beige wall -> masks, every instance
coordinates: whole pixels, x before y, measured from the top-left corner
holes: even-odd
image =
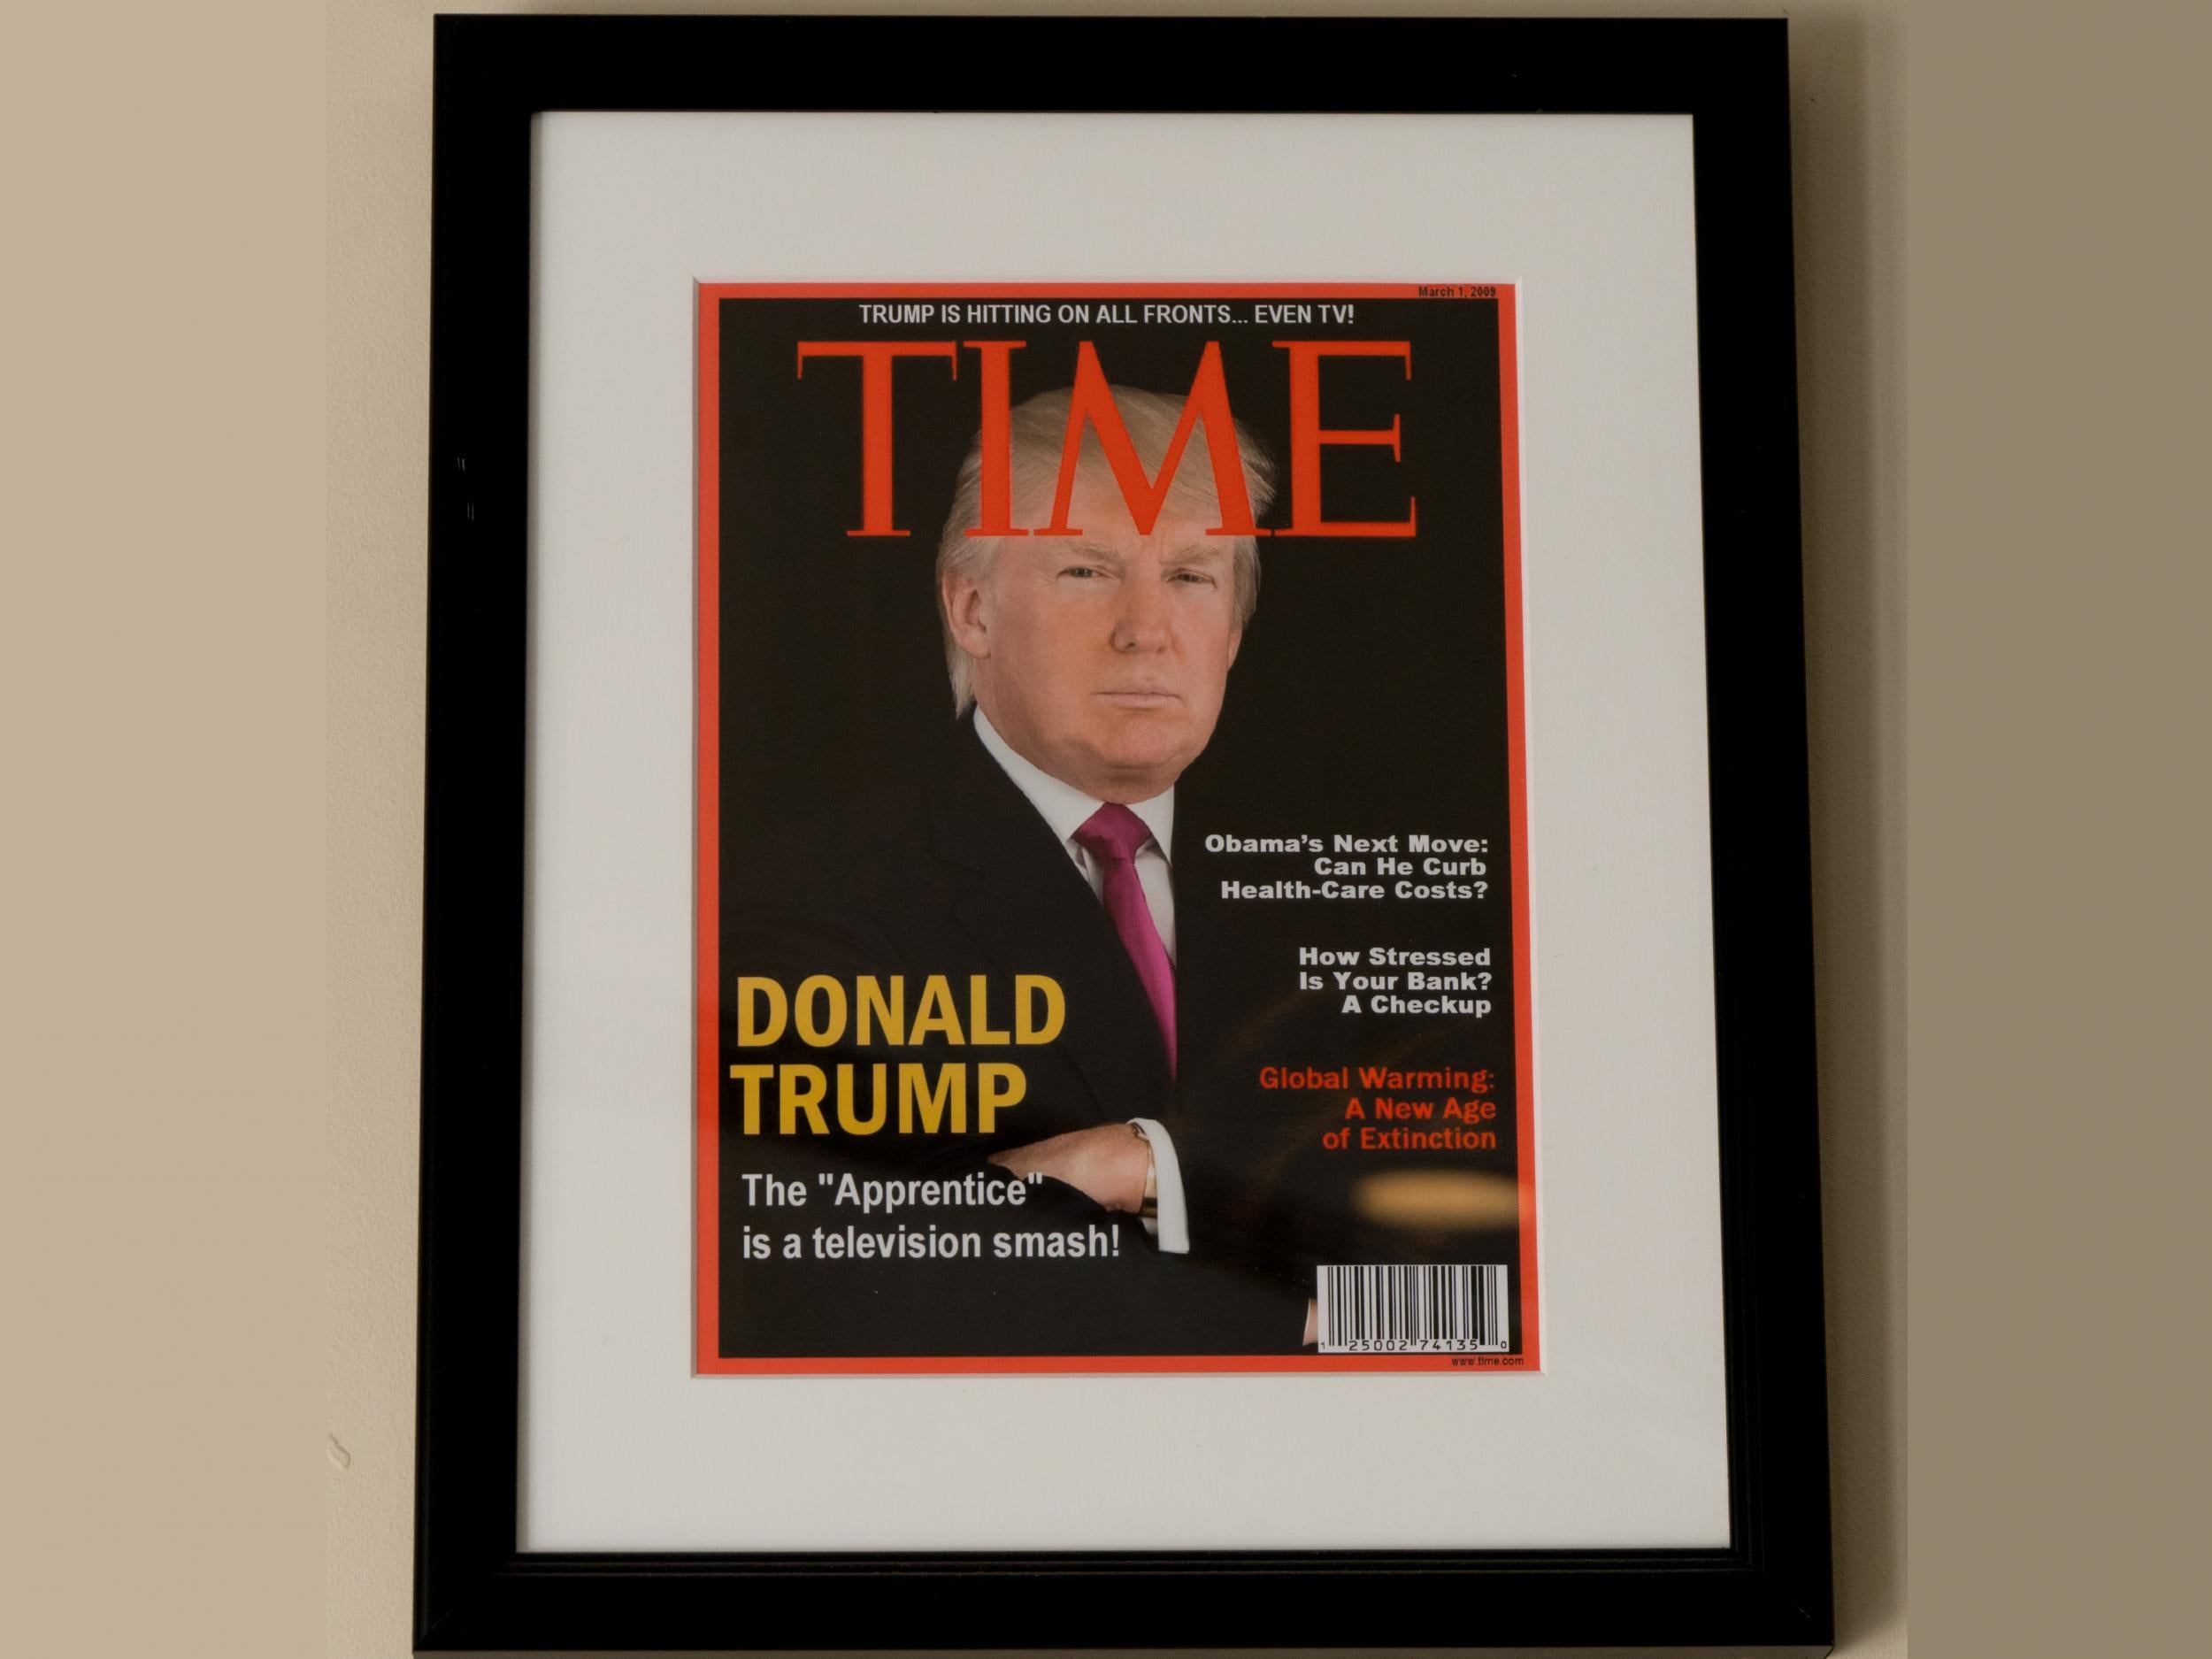
[[[0,42],[0,755],[12,848],[0,915],[0,1218],[7,1356],[0,1408],[0,1650],[50,1655],[401,1655],[407,1649],[430,7],[418,0],[202,0],[202,4],[17,8]],[[2205,560],[2201,162],[2205,7],[1865,0],[1796,7],[1794,95],[1815,822],[1841,1652],[1867,1659],[1903,1652],[1905,1086],[1912,1079],[1914,1622],[1930,1654],[2185,1654],[2203,1456],[2173,1425],[2201,1397],[2201,1241],[2192,1241],[2201,1148]],[[2085,1338],[2053,1335],[2054,1292],[2087,1311]]]

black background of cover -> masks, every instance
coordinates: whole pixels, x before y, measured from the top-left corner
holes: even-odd
[[[1290,1158],[1282,1245],[1306,1260],[1507,1262],[1513,1272],[1514,1348],[1521,1347],[1519,1233],[1371,1228],[1348,1215],[1346,1193],[1355,1178],[1398,1167],[1512,1174],[1517,1164],[1497,303],[1479,299],[1355,299],[1352,324],[861,324],[857,297],[720,300],[721,852],[726,867],[792,824],[828,823],[932,753],[953,722],[932,573],[956,472],[979,424],[978,354],[963,349],[956,380],[941,360],[901,360],[894,372],[895,540],[849,536],[862,523],[859,359],[813,357],[796,373],[798,341],[1013,339],[1011,401],[1072,382],[1079,340],[1092,340],[1109,381],[1184,397],[1207,342],[1219,342],[1233,411],[1277,461],[1277,495],[1262,526],[1289,523],[1287,356],[1278,339],[1404,340],[1411,344],[1411,378],[1397,358],[1325,360],[1320,423],[1328,429],[1402,428],[1402,458],[1378,446],[1323,449],[1324,517],[1399,521],[1418,503],[1414,538],[1263,538],[1261,603],[1245,634],[1213,741],[1178,790],[1179,818],[1199,798],[1225,808],[1206,826],[1245,836],[1435,834],[1487,838],[1482,901],[1223,901],[1220,880],[1320,880],[1308,855],[1203,855],[1177,872],[1179,933],[1209,945],[1178,962],[1187,1084],[1234,1104],[1269,1156]],[[1258,1066],[1340,1067],[1361,1064],[1489,1069],[1496,1081],[1495,1152],[1321,1152],[1321,1131],[1342,1125],[1344,1092],[1260,1092]],[[1492,949],[1489,1017],[1338,1015],[1340,994],[1296,992],[1298,948],[1361,949]],[[744,1330],[744,1275],[773,1270],[738,1259],[734,1171],[759,1166],[733,1138],[724,1142],[723,1350],[732,1355],[779,1349],[772,1335]],[[1181,296],[1067,295],[1096,309]],[[724,979],[741,972],[724,919]],[[1249,317],[1250,296],[1205,296]],[[1060,304],[977,293],[975,301]],[[1184,465],[1205,464],[1196,437]]]

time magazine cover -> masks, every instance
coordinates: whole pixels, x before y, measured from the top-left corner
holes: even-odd
[[[1514,291],[1502,284],[701,286],[697,315],[698,545],[696,1370],[707,1373],[1537,1369],[1540,1319],[1525,825]]]

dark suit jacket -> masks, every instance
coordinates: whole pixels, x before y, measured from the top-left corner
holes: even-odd
[[[808,974],[907,976],[910,1008],[925,976],[943,973],[964,999],[970,975],[984,974],[1003,996],[1018,973],[1050,975],[1065,991],[1066,1025],[1051,1045],[1002,1048],[810,1048],[794,1041],[748,1051],[748,1059],[867,1067],[878,1062],[1014,1060],[1027,1072],[1027,1095],[989,1135],[779,1136],[735,1134],[735,1093],[725,1093],[723,1147],[724,1348],[732,1356],[1053,1355],[1297,1353],[1311,1276],[1279,1243],[1285,1220],[1271,1194],[1280,1161],[1246,1112],[1209,1110],[1203,1079],[1216,1071],[1203,1014],[1187,999],[1178,1017],[1185,1087],[1177,1087],[1139,979],[1102,905],[1043,819],[987,753],[966,722],[915,784],[891,787],[830,826],[795,831],[735,852],[726,865],[722,978],[764,973],[794,987]],[[990,1152],[1138,1115],[1165,1119],[1174,1137],[1192,1212],[1193,1255],[1161,1255],[1134,1217],[1106,1213],[1075,1188],[1048,1179],[1022,1209],[910,1210],[896,1225],[979,1230],[987,1245],[982,1261],[744,1261],[733,1241],[748,1225],[775,1234],[852,1224],[885,1231],[892,1224],[828,1204],[820,1174],[950,1176],[984,1168]],[[1111,1227],[1118,1222],[1119,1253],[1100,1261],[993,1260],[987,1241],[1003,1229]],[[737,1177],[750,1170],[801,1180],[813,1197],[803,1211],[749,1210],[739,1204]],[[1178,897],[1179,986],[1202,981],[1208,931]],[[1177,841],[1199,822],[1179,790]]]

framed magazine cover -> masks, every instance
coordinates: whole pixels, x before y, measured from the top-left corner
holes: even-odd
[[[1421,1647],[1824,1654],[1831,1644],[1784,25],[1741,21],[441,18],[437,46],[416,1630],[419,1650]]]

